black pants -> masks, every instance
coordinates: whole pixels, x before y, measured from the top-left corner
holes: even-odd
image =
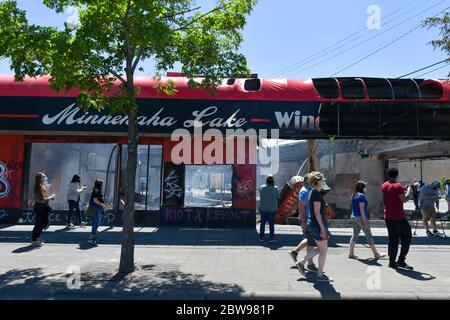
[[[399,239],[401,240],[401,249],[399,257],[397,261],[400,263],[404,263],[409,250],[410,245],[412,237],[411,228],[407,220],[385,220],[388,231],[389,240],[388,247],[388,252],[390,263],[395,263],[398,251]]]
[[[32,233],[32,241],[36,241],[40,236],[44,228],[47,226],[48,222],[48,205],[44,204],[35,204],[33,208],[33,212],[35,216],[35,224]]]
[[[69,200],[68,199],[69,210],[67,218],[67,223],[68,225],[71,221],[72,215],[73,215],[73,211],[75,210],[76,216],[79,220],[80,225],[83,221],[83,219],[79,206],[79,201]]]
[[[413,197],[413,199],[415,206],[415,210],[418,210],[419,208],[419,197]]]

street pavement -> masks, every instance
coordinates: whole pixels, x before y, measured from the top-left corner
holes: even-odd
[[[361,236],[356,249],[359,260],[347,259],[348,244],[351,234],[351,228],[331,229],[332,237],[324,272],[335,280],[332,284],[316,283],[314,274],[308,273],[306,279],[296,269],[288,253],[302,238],[300,228],[296,226],[276,226],[277,243],[259,242],[256,229],[202,229],[167,227],[157,228],[135,228],[135,256],[137,271],[125,277],[117,273],[120,254],[121,229],[101,226],[99,236],[99,245],[95,247],[88,246],[89,227],[68,230],[61,226],[52,226],[42,234],[47,243],[43,246],[36,248],[29,245],[32,226],[0,226],[0,299],[191,299],[195,300],[216,299],[428,299],[450,299],[450,240],[440,237],[426,237],[423,229],[418,229],[418,235],[414,236],[407,262],[414,267],[414,271],[397,271],[387,267],[388,260],[372,260],[370,250],[365,244],[365,237]],[[387,234],[385,228],[373,228],[374,239],[381,252],[387,253]],[[81,271],[80,282],[71,281],[78,277],[72,272],[77,269]]]

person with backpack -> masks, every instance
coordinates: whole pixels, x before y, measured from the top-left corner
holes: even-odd
[[[87,242],[92,245],[96,245],[98,241],[97,240],[97,230],[101,222],[102,217],[104,214],[104,210],[108,207],[104,202],[104,196],[102,192],[103,181],[101,179],[97,179],[94,184],[94,187],[91,194],[88,211],[90,209],[93,213],[92,218],[91,216],[92,230],[90,236]]]
[[[311,236],[314,240],[317,247],[312,250],[301,260],[297,262],[297,266],[300,272],[303,276],[306,276],[306,270],[305,265],[307,261],[319,254],[318,263],[318,268],[316,281],[321,282],[331,282],[334,280],[324,274],[324,269],[328,247],[328,241],[331,236],[328,227],[327,218],[325,208],[325,202],[321,191],[324,185],[324,177],[322,173],[318,172],[312,172],[309,174],[308,183],[312,189],[309,195],[310,217],[308,221],[307,229]]]
[[[312,189],[308,183],[309,174],[306,174],[304,178],[304,184],[299,193],[298,200],[298,207],[299,213],[301,220],[301,228],[303,232],[304,238],[297,246],[295,249],[288,252],[288,253],[296,265],[297,263],[297,258],[300,251],[306,248],[308,254],[310,252],[317,246],[314,240],[308,231],[307,227],[307,223],[309,219],[309,195]],[[311,257],[306,266],[306,270],[311,271],[309,272],[317,273],[318,270]]]

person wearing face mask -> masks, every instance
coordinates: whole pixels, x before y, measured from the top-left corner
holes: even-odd
[[[422,220],[427,236],[439,234],[437,230],[436,225],[437,212],[435,208],[435,204],[438,211],[439,211],[439,195],[438,190],[440,186],[439,180],[435,180],[430,184],[428,184],[421,188],[420,192],[421,208],[422,216],[423,220]],[[428,221],[430,220],[431,227],[433,230],[433,232],[430,231]]]
[[[366,198],[367,188],[367,183],[363,181],[358,181],[355,186],[354,192],[351,198],[352,206],[352,212],[351,217],[353,224],[353,234],[350,241],[349,248],[349,253],[348,257],[352,259],[357,258],[354,253],[355,245],[361,231],[362,230],[366,236],[367,242],[371,249],[375,259],[380,259],[386,256],[384,254],[380,254],[376,249],[371,231],[368,220],[368,202]]]
[[[318,262],[318,268],[316,281],[321,282],[332,282],[333,278],[327,277],[324,273],[324,269],[326,257],[328,249],[328,240],[330,236],[325,209],[325,202],[323,196],[320,191],[322,190],[324,178],[323,174],[319,172],[312,172],[309,174],[308,183],[312,189],[309,195],[310,216],[308,221],[307,228],[317,247],[307,253],[303,259],[297,262],[297,266],[300,272],[304,276],[306,276],[306,272],[305,263],[317,255],[319,255]]]
[[[42,232],[48,224],[48,215],[51,210],[51,208],[48,201],[55,200],[56,196],[53,194],[49,196],[48,189],[48,180],[44,172],[38,172],[35,177],[35,182],[33,190],[34,192],[33,203],[33,211],[35,218],[35,224],[32,233],[32,245],[39,246],[45,242],[40,237]]]

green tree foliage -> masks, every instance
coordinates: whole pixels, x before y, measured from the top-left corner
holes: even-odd
[[[133,84],[136,70],[142,70],[142,61],[154,61],[158,89],[170,95],[176,92],[173,82],[162,80],[161,76],[178,62],[182,67],[182,73],[190,78],[189,85],[207,88],[213,91],[223,77],[234,75],[248,75],[246,59],[238,50],[243,39],[241,33],[247,18],[257,0],[220,0],[215,7],[208,11],[194,5],[193,0],[43,0],[44,5],[60,14],[67,6],[79,8],[79,24],[76,29],[66,24],[62,29],[32,24],[28,21],[25,11],[20,9],[15,0],[7,0],[0,3],[0,57],[9,58],[16,81],[22,81],[26,77],[48,76],[52,89],[60,91],[79,87],[81,91],[76,100],[81,107],[100,110],[107,108],[112,112],[120,112],[128,115],[128,158],[126,170],[126,203],[123,218],[123,233],[120,272],[132,272],[134,265],[134,192],[138,136],[136,95],[140,89]],[[193,81],[196,75],[204,76],[201,81]]]
[[[434,47],[440,49],[448,54],[450,58],[450,13],[446,11],[442,16],[438,17],[433,17],[429,18],[424,21],[424,26],[429,27],[427,28],[438,27],[439,29],[439,33],[442,38],[434,40],[430,42]],[[450,72],[449,75],[450,77]]]

